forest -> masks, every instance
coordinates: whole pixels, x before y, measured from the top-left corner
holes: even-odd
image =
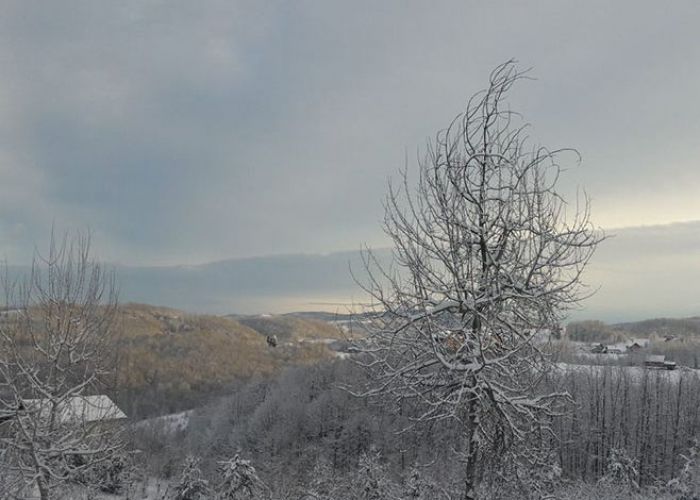
[[[138,429],[135,437],[147,475],[168,479],[174,490],[183,479],[183,464],[194,461],[213,492],[220,481],[219,464],[235,455],[247,458],[257,471],[260,498],[309,498],[330,499],[377,498],[460,498],[463,464],[455,453],[464,437],[448,422],[415,423],[416,409],[406,405],[401,414],[392,413],[382,402],[356,396],[368,382],[366,371],[349,361],[334,361],[307,367],[290,368],[276,378],[242,383],[234,393],[193,413],[185,430],[168,431],[157,420]],[[486,453],[479,455],[480,499],[542,498],[692,498],[700,492],[700,449],[695,438],[700,427],[700,377],[694,370],[675,373],[647,370],[639,377],[623,366],[582,366],[577,369],[553,371],[543,382],[543,390],[566,390],[573,397],[568,410],[550,420],[550,433],[530,437],[527,441],[502,452],[498,460]]]

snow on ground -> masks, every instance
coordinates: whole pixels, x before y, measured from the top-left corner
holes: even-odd
[[[645,376],[654,377],[663,377],[672,382],[679,382],[682,377],[693,376],[700,377],[700,370],[697,370],[683,367],[673,370],[651,369],[638,366],[598,365],[589,365],[565,363],[556,363],[556,368],[564,372],[572,372],[587,373],[592,375],[600,373],[604,370],[609,370],[612,374],[620,373],[631,378],[636,381],[641,381]]]
[[[594,361],[600,363],[608,362],[608,361],[625,359],[629,355],[622,353],[601,353],[581,352],[577,352],[576,357],[583,359]]]
[[[167,480],[151,477],[145,482],[140,482],[131,486],[128,492],[115,495],[98,492],[83,487],[75,486],[61,493],[58,498],[74,500],[161,500],[172,497],[165,492],[172,492],[172,487]],[[39,500],[38,493],[36,497],[25,497],[26,500]]]
[[[339,345],[344,342],[342,339],[332,338],[305,338],[307,337],[296,340],[298,344],[322,344],[328,346],[329,350],[333,353],[334,357],[338,359],[349,359],[352,353],[351,353],[346,350],[335,350],[338,349],[345,349],[341,347],[333,347],[333,344],[337,344]],[[285,345],[292,345],[289,343]]]
[[[167,433],[175,433],[183,431],[188,427],[193,411],[194,410],[189,410],[173,414],[165,415],[144,420],[136,423],[135,425],[137,428],[141,428],[154,426],[162,430]]]
[[[322,344],[324,344],[328,345],[339,341],[339,339],[333,338],[300,338],[296,341],[299,343]]]
[[[106,496],[101,500],[125,500],[129,499],[148,500],[160,500],[167,497],[164,492],[171,490],[171,486],[168,481],[157,478],[149,478],[147,483],[138,485],[134,489],[135,495],[133,494],[126,496],[118,496],[114,497]]]

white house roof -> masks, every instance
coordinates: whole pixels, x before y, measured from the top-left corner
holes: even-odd
[[[650,339],[646,338],[634,338],[626,342],[626,345],[631,346],[635,344],[637,344],[643,347],[647,347],[650,343]]]
[[[58,418],[61,423],[74,423],[79,422],[86,423],[109,420],[118,420],[127,418],[126,414],[106,395],[98,395],[94,396],[76,396],[68,399],[58,405]],[[49,400],[45,399],[24,399],[23,403],[25,410],[34,411],[38,410],[42,414],[46,414],[50,411]]]
[[[664,363],[665,361],[665,356],[663,355],[650,355],[646,357],[646,362],[651,363]]]
[[[648,338],[632,338],[634,339],[623,341],[625,342],[618,343],[608,346],[610,350],[611,349],[617,349],[623,352],[627,351],[635,344],[641,347],[648,347],[650,342]]]

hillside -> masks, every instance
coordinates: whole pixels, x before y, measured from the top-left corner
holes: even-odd
[[[322,339],[343,339],[344,336],[341,330],[335,326],[325,321],[308,317],[304,318],[294,315],[287,314],[285,315],[264,315],[237,317],[237,322],[265,336],[270,335],[276,335],[281,342],[297,342],[305,340]]]
[[[229,317],[189,314],[173,309],[137,304],[121,305],[119,319],[124,333],[118,344],[121,361],[117,384],[120,389],[116,397],[130,416],[142,416],[176,411],[197,405],[218,394],[231,385],[254,376],[266,376],[278,372],[283,366],[312,363],[334,356],[324,344],[283,342],[276,348],[269,348],[265,341],[266,332],[274,331],[281,337],[296,340],[307,338],[337,338],[337,330],[330,325],[319,321],[287,317],[271,317],[248,321],[249,325]]]
[[[614,325],[615,328],[638,336],[648,336],[655,335],[661,337],[672,335],[678,337],[696,337],[700,338],[700,316],[685,318],[657,318],[633,322],[622,323]]]
[[[596,320],[589,320],[572,322],[567,325],[567,336],[572,340],[591,342],[619,342],[633,337],[660,338],[670,337],[700,340],[700,317],[691,317],[687,318],[657,318],[638,321],[613,324],[609,324]]]

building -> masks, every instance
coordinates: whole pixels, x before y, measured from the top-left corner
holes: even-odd
[[[663,369],[672,370],[676,369],[676,363],[671,361],[666,361],[664,355],[650,355],[645,358],[644,365],[646,368]]]
[[[96,395],[92,396],[75,396],[62,401],[55,410],[59,424],[87,424],[91,425],[97,423],[104,424],[127,420],[126,414],[106,395]],[[48,417],[52,409],[49,399],[23,399],[22,404],[24,411],[31,412],[38,411],[40,416]]]
[[[644,345],[643,347],[640,342],[635,341],[633,342],[627,346],[627,350],[631,352],[635,352],[640,350],[643,349]]]
[[[608,352],[608,347],[601,343],[597,345],[596,345],[591,349],[591,353],[598,354],[604,354]]]

